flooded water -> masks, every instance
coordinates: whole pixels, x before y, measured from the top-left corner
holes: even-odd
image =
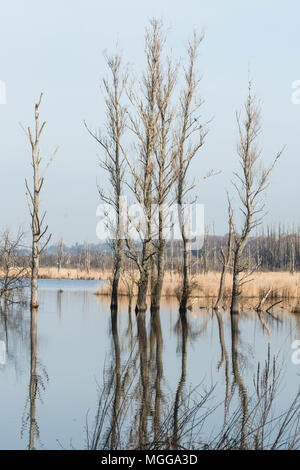
[[[133,441],[138,433],[141,448],[157,431],[162,419],[172,421],[173,431],[177,434],[183,414],[176,414],[180,405],[186,410],[196,404],[195,397],[203,401],[201,412],[207,416],[198,431],[202,442],[207,442],[220,432],[229,409],[242,410],[241,421],[249,414],[251,400],[257,393],[257,369],[262,370],[269,355],[272,372],[274,356],[277,370],[281,369],[281,377],[275,401],[275,409],[278,414],[289,406],[299,389],[300,366],[292,360],[292,342],[300,339],[300,317],[283,309],[274,317],[264,314],[265,328],[255,312],[244,312],[233,321],[227,312],[220,312],[219,317],[211,310],[196,307],[188,314],[186,324],[179,319],[177,302],[163,301],[160,316],[151,319],[150,313],[137,322],[134,312],[130,313],[126,299],[122,299],[118,318],[111,318],[108,298],[94,295],[100,281],[40,280],[40,306],[37,314],[31,317],[29,308],[19,307],[1,315],[0,330],[1,351],[0,358],[0,412],[1,418],[0,449],[24,449],[28,448],[47,449],[83,449],[99,445],[99,409],[104,415],[104,426],[113,419],[114,412],[122,419],[123,433],[118,425],[118,438],[114,429],[104,435],[109,447],[129,437]]]

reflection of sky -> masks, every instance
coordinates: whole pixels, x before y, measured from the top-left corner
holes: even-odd
[[[95,242],[96,217],[95,213],[99,200],[95,181],[105,185],[103,172],[96,164],[99,150],[88,135],[83,125],[84,118],[93,130],[104,122],[104,107],[99,89],[100,77],[106,74],[102,52],[106,49],[111,51],[118,40],[126,59],[137,75],[144,63],[143,29],[152,15],[163,17],[170,30],[169,42],[175,56],[183,55],[183,44],[191,34],[193,27],[205,28],[206,37],[200,51],[200,68],[203,75],[201,90],[205,100],[203,119],[207,120],[213,117],[205,146],[190,173],[200,180],[210,169],[223,170],[220,175],[200,183],[197,201],[206,205],[205,215],[207,223],[215,222],[216,233],[224,233],[227,228],[224,192],[229,186],[233,169],[237,169],[235,111],[241,107],[247,88],[247,74],[249,62],[263,109],[262,113],[264,158],[268,161],[281,146],[288,145],[274,173],[267,200],[268,222],[296,223],[293,201],[299,199],[298,178],[300,170],[298,155],[298,143],[300,107],[291,104],[292,83],[300,77],[300,69],[298,57],[300,3],[294,0],[254,0],[250,2],[198,0],[171,0],[144,2],[137,0],[102,2],[95,0],[72,0],[44,2],[12,0],[1,5],[0,32],[0,80],[5,81],[7,90],[7,105],[0,105],[0,161],[1,165],[0,210],[3,215],[3,224],[28,228],[29,220],[23,179],[31,174],[29,145],[18,122],[26,125],[32,122],[33,104],[41,90],[46,94],[40,116],[48,121],[43,142],[42,155],[50,154],[58,144],[60,149],[55,161],[49,170],[41,202],[48,208],[47,219],[55,240],[63,234],[67,243],[81,241],[85,238]]]
[[[92,419],[97,401],[97,383],[101,384],[104,364],[108,365],[113,357],[110,330],[109,299],[102,297],[94,296],[91,289],[74,291],[76,282],[81,290],[82,281],[72,281],[73,287],[69,289],[69,281],[61,281],[62,294],[52,290],[56,280],[42,281],[45,289],[41,290],[38,318],[38,371],[46,371],[49,380],[41,394],[43,404],[37,399],[37,419],[40,430],[41,442],[49,449],[59,447],[57,438],[64,447],[69,448],[71,439],[76,449],[84,447],[85,437],[84,430],[87,410]],[[1,395],[0,408],[1,420],[7,424],[0,432],[0,448],[26,448],[27,434],[20,440],[21,419],[28,394],[30,353],[29,342],[23,343],[23,336],[29,337],[29,326],[27,322],[22,335],[18,335],[14,341],[10,342],[14,335],[13,326],[8,330],[9,354],[15,358],[0,368],[0,381]],[[201,384],[199,390],[209,390],[212,385],[216,385],[213,395],[213,403],[220,403],[224,400],[225,381],[224,364],[217,373],[217,367],[221,354],[217,318],[209,312],[195,310],[195,314],[189,314],[190,326],[194,339],[187,342],[187,388]],[[299,387],[299,367],[291,364],[292,342],[299,337],[299,323],[297,330],[296,316],[282,313],[280,323],[269,318],[268,323],[272,335],[270,343],[271,356],[278,355],[278,368],[283,366],[283,378],[276,410],[287,408]],[[239,322],[239,359],[240,372],[250,396],[254,394],[253,379],[259,360],[262,368],[268,352],[268,337],[262,333],[262,328],[257,315],[241,315]],[[161,319],[163,339],[163,363],[164,375],[162,387],[169,397],[176,391],[180,374],[181,359],[180,339],[173,330],[178,319],[176,301],[162,306]],[[128,338],[124,337],[128,326],[128,315],[126,301],[122,299],[119,320],[119,333],[122,361],[128,358]],[[223,314],[224,332],[227,351],[231,362],[231,346],[230,315]],[[221,405],[209,421],[210,430],[222,422],[223,410]],[[22,373],[16,374],[15,365],[18,361],[23,365]],[[132,318],[134,335],[136,331],[135,314]],[[149,328],[149,316],[146,322]]]

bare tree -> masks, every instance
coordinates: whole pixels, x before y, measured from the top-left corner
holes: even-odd
[[[128,256],[136,262],[139,271],[138,292],[137,296],[136,313],[145,312],[147,307],[146,300],[149,282],[149,278],[153,254],[153,246],[152,242],[153,238],[152,230],[153,222],[153,184],[154,150],[157,136],[156,135],[157,124],[159,117],[159,112],[157,108],[157,94],[159,89],[160,77],[162,48],[164,43],[161,23],[154,18],[151,22],[150,29],[146,31],[145,50],[147,62],[147,68],[140,85],[140,91],[142,98],[131,89],[129,95],[131,103],[136,111],[135,115],[130,114],[130,127],[137,139],[138,143],[136,149],[139,156],[138,166],[128,160],[129,167],[133,178],[133,183],[131,188],[138,203],[143,208],[145,223],[141,226],[136,227],[140,236],[142,245],[141,253],[136,250],[134,251],[127,238],[127,242]]]
[[[153,242],[154,252],[152,267],[151,288],[151,313],[159,310],[165,270],[166,238],[166,233],[170,227],[171,220],[169,220],[171,200],[169,196],[175,180],[172,165],[174,154],[174,143],[171,134],[175,111],[171,105],[171,101],[177,77],[177,67],[173,67],[170,60],[168,60],[166,73],[161,69],[160,76],[160,80],[157,93],[157,105],[159,114],[159,118],[157,122],[157,142],[154,152],[154,167],[153,176],[154,196],[155,206],[154,229],[157,233]]]
[[[39,146],[40,138],[46,124],[45,120],[40,126],[39,115],[39,110],[43,95],[41,92],[39,100],[35,105],[35,124],[34,133],[28,126],[26,133],[29,139],[32,153],[33,181],[33,189],[31,190],[26,179],[25,178],[25,183],[27,191],[28,203],[31,216],[32,245],[31,282],[31,308],[38,308],[38,288],[39,260],[40,254],[43,252],[50,240],[51,233],[47,238],[44,244],[41,247],[39,243],[48,230],[48,225],[43,229],[43,223],[45,218],[46,212],[41,216],[39,211],[40,201],[40,193],[43,186],[45,173],[53,159],[58,149],[51,155],[42,172],[40,170],[40,166],[42,159]]]
[[[23,234],[20,230],[16,237],[12,237],[8,229],[7,229],[2,236],[0,242],[0,301],[3,300],[4,310],[8,304],[22,302],[23,300],[23,289],[25,286],[24,278],[28,275],[28,268],[25,264],[19,265],[19,251],[22,247]]]
[[[203,36],[198,36],[195,31],[193,41],[189,42],[187,51],[189,62],[184,74],[185,81],[185,85],[180,97],[179,118],[179,126],[176,135],[177,147],[174,162],[174,169],[176,176],[176,197],[178,208],[179,223],[183,245],[183,278],[180,302],[180,312],[186,313],[187,305],[191,287],[189,277],[190,243],[186,228],[186,216],[185,211],[186,197],[189,192],[195,186],[188,179],[188,171],[192,161],[203,145],[206,132],[205,127],[200,122],[199,109],[203,102],[197,95],[200,78],[196,75],[195,70],[199,46],[203,39]]]
[[[114,257],[112,288],[111,303],[111,309],[117,310],[118,306],[118,289],[122,265],[123,249],[123,243],[121,235],[121,200],[123,188],[124,170],[124,150],[122,144],[122,138],[125,132],[126,116],[126,109],[121,103],[127,80],[127,73],[121,73],[121,69],[122,57],[117,53],[114,55],[106,58],[107,65],[111,76],[111,83],[108,78],[103,79],[103,86],[105,95],[106,115],[106,131],[105,135],[97,134],[92,132],[88,129],[93,138],[99,143],[104,153],[104,157],[100,159],[100,165],[108,174],[112,190],[112,194],[107,194],[102,188],[98,188],[101,200],[107,204],[113,209],[115,217],[115,222],[111,224],[109,228],[111,232],[111,245]]]
[[[241,123],[241,117],[237,113],[237,119],[239,135],[238,153],[241,167],[242,169],[241,174],[233,173],[238,181],[233,183],[238,195],[241,205],[240,209],[243,215],[243,219],[240,233],[239,235],[234,225],[233,276],[233,283],[231,307],[231,313],[239,313],[239,303],[242,285],[249,281],[248,277],[251,273],[251,269],[248,265],[247,260],[243,259],[243,253],[250,234],[261,222],[264,216],[264,204],[261,197],[268,185],[268,180],[273,169],[282,152],[278,152],[272,164],[266,170],[262,166],[261,152],[257,146],[257,139],[261,131],[260,120],[260,107],[252,93],[252,86],[251,79],[249,79],[248,88],[248,96],[245,105],[245,119]]]

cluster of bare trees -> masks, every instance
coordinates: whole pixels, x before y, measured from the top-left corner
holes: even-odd
[[[262,271],[289,271],[293,273],[300,271],[300,229],[284,226],[280,224],[276,226],[266,226],[252,234],[249,238],[245,248],[245,255],[248,259],[249,266],[258,265]],[[199,250],[191,250],[190,269],[192,275],[205,274],[211,271],[223,271],[223,254],[227,256],[228,234],[224,236],[216,236],[207,227],[203,247]],[[84,272],[87,262],[85,258],[87,253],[84,244],[67,247],[60,238],[57,243],[44,251],[40,258],[40,266],[57,267],[58,273],[63,268],[73,268]],[[114,255],[108,247],[102,244],[89,244],[90,269],[108,271],[112,269],[114,261]],[[170,275],[182,272],[182,243],[175,241],[166,241],[164,264]],[[26,265],[27,252],[18,250],[16,256],[18,266]],[[124,269],[130,270],[130,261],[125,258],[123,264]]]
[[[25,285],[24,277],[26,277],[28,270],[27,261],[26,257],[20,256],[20,252],[23,242],[23,233],[19,232],[16,237],[13,237],[7,229],[3,234],[0,240],[0,269],[1,273],[0,284],[0,310],[2,306],[5,311],[8,304],[24,302],[24,297],[23,293]]]
[[[121,53],[106,57],[109,77],[102,80],[106,112],[105,128],[103,132],[94,132],[87,128],[102,150],[100,164],[108,176],[110,190],[99,189],[101,201],[108,207],[107,227],[109,231],[113,262],[111,309],[118,310],[118,292],[120,277],[130,261],[138,272],[136,314],[147,310],[147,296],[150,295],[152,313],[159,310],[161,295],[165,272],[169,264],[174,269],[174,251],[182,281],[179,295],[180,311],[185,314],[193,285],[192,279],[193,265],[199,268],[201,257],[204,272],[208,269],[209,254],[206,236],[202,252],[193,253],[186,212],[187,203],[193,201],[194,180],[190,177],[191,165],[202,149],[207,131],[207,125],[200,114],[203,101],[199,94],[198,50],[203,38],[195,33],[187,48],[186,61],[173,62],[166,49],[166,34],[161,22],[153,18],[145,36],[145,69],[140,79],[132,80],[127,67],[123,67]],[[224,277],[229,269],[232,273],[232,312],[237,311],[243,283],[248,282],[249,275],[260,263],[252,263],[253,257],[249,255],[251,236],[260,224],[264,215],[263,196],[273,169],[282,152],[279,152],[270,166],[264,170],[258,140],[260,132],[260,108],[253,94],[251,79],[243,117],[237,115],[239,141],[238,148],[240,171],[235,173],[234,189],[239,203],[242,220],[234,213],[229,195],[228,200],[229,232],[225,247],[220,248],[220,258],[214,250],[214,265],[217,259],[222,269],[217,307],[222,297]],[[40,139],[46,123],[39,120],[39,111],[42,99],[42,93],[34,109],[35,124],[33,131],[29,126],[25,132],[31,147],[33,173],[33,185],[25,181],[31,218],[32,243],[31,258],[31,307],[38,308],[38,280],[40,257],[49,242],[51,234],[43,241],[49,226],[44,226],[45,214],[40,212],[40,195],[44,182],[45,173],[56,153],[56,149],[42,170],[41,165]],[[143,212],[142,222],[135,223],[134,228],[137,239],[132,236],[132,215],[124,203],[124,198],[129,198],[131,204],[136,203]],[[291,271],[296,269],[299,246],[297,239],[291,238],[288,246]],[[93,260],[89,245],[86,241],[81,260],[85,270],[89,273]],[[172,209],[175,205],[180,235],[174,245],[174,232],[171,241],[166,242],[166,232],[174,229],[174,219]],[[71,260],[63,252],[62,238],[57,247],[57,270],[61,269],[62,263]],[[168,264],[165,260],[170,255]]]
[[[249,249],[253,257],[256,257],[262,268],[266,270],[284,270],[293,273],[300,270],[300,229],[291,228],[287,228],[279,224],[278,227],[267,227],[266,230],[262,230],[259,235],[249,242]]]
[[[166,36],[162,24],[154,18],[146,31],[145,44],[146,67],[141,79],[131,84],[127,70],[121,70],[121,57],[118,53],[106,59],[112,80],[103,80],[107,114],[105,134],[90,132],[105,152],[99,164],[107,171],[112,190],[108,195],[100,188],[99,192],[102,200],[112,208],[116,216],[114,222],[109,222],[114,258],[111,307],[117,309],[118,287],[124,256],[133,261],[139,273],[136,313],[145,312],[147,305],[147,296],[150,290],[151,312],[158,311],[166,266],[166,248],[165,231],[172,222],[169,216],[172,204],[176,201],[180,231],[180,261],[177,266],[181,271],[182,283],[179,299],[181,312],[185,314],[192,288],[191,278],[193,257],[185,212],[187,202],[191,200],[191,191],[195,186],[189,175],[190,165],[202,148],[208,127],[199,114],[203,102],[198,91],[200,79],[197,69],[198,48],[203,38],[195,33],[187,48],[187,63],[183,66],[173,63],[169,56],[165,54]],[[260,224],[264,215],[263,195],[271,173],[281,153],[277,154],[269,168],[263,169],[261,152],[257,142],[260,132],[260,108],[253,94],[250,78],[244,118],[237,114],[238,133],[239,137],[238,152],[241,171],[235,173],[234,188],[238,197],[242,219],[240,225],[228,198],[229,230],[226,253],[221,249],[222,272],[217,307],[222,297],[223,283],[228,268],[232,270],[232,312],[238,312],[241,287],[255,267],[250,266],[245,255],[250,236]],[[120,202],[126,193],[125,187],[130,189],[132,198],[142,209],[144,223],[135,225],[135,229],[139,236],[139,243],[133,242],[124,220],[131,222],[129,213],[124,214]],[[204,247],[204,256],[208,255]]]
[[[247,262],[249,266],[259,266],[262,271],[289,271],[293,273],[300,271],[300,230],[292,227],[288,227],[278,224],[278,226],[266,226],[257,231],[249,237],[245,248],[244,255],[248,260]],[[224,236],[215,236],[207,230],[202,251],[193,254],[192,263],[193,272],[198,273],[207,273],[210,271],[218,271],[222,270],[223,264],[223,254],[226,250],[228,242],[228,235]],[[177,254],[177,248],[175,245],[175,255],[173,261],[173,265],[177,271],[178,258]],[[171,250],[168,250],[169,255]]]
[[[103,80],[107,113],[105,134],[90,132],[100,145],[104,152],[100,164],[107,172],[112,191],[108,194],[99,189],[101,199],[113,209],[116,217],[110,228],[114,258],[111,307],[117,309],[118,284],[122,268],[122,261],[124,257],[131,259],[139,273],[136,313],[145,312],[147,307],[147,296],[150,290],[151,311],[155,313],[159,308],[165,269],[166,245],[166,230],[170,228],[169,212],[171,204],[177,202],[179,223],[183,246],[183,263],[180,308],[185,312],[190,291],[189,271],[188,267],[190,254],[184,209],[193,185],[189,177],[189,171],[192,160],[198,155],[203,144],[206,132],[205,123],[201,122],[199,110],[203,102],[198,95],[199,78],[197,68],[198,49],[203,37],[195,34],[187,49],[187,63],[184,67],[174,63],[165,52],[166,36],[163,26],[158,20],[153,19],[146,31],[145,42],[146,67],[141,79],[132,84],[129,79],[127,70],[121,71],[121,57],[118,53],[106,59],[112,80]],[[128,230],[124,229],[124,216],[128,225],[131,221],[129,213],[123,214],[120,201],[126,193],[143,211],[143,222],[134,226],[138,237],[138,242],[130,237]],[[181,70],[184,78],[182,89],[178,89],[179,77]],[[130,176],[124,180],[124,171]],[[129,191],[125,192],[124,185]]]

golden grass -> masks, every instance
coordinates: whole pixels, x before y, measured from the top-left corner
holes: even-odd
[[[74,268],[61,268],[59,272],[58,269],[54,267],[40,267],[39,272],[39,277],[44,279],[48,278],[49,279],[68,279],[79,280],[77,279],[84,280],[105,280],[109,278],[111,272],[100,271],[96,269],[90,269],[89,273],[87,271]]]
[[[252,280],[244,285],[242,291],[243,299],[262,298],[271,287],[272,291],[268,298],[270,300],[285,299],[300,299],[300,273],[292,274],[288,272],[256,272],[251,277]],[[101,270],[92,269],[88,272],[74,268],[63,268],[58,272],[57,267],[40,267],[40,278],[59,279],[111,280],[111,270]],[[220,277],[220,272],[210,272],[206,274],[199,274],[192,277],[193,287],[192,296],[200,298],[216,298],[218,293]],[[177,297],[181,284],[180,274],[175,273],[166,272],[165,277],[162,294],[165,297]],[[131,286],[133,295],[137,295],[137,289],[138,271],[132,273],[124,273],[121,279],[119,289],[119,294],[127,297]],[[230,299],[231,295],[231,290],[232,278],[231,274],[227,274],[225,281],[224,295],[224,299]],[[110,295],[111,291],[111,287],[110,283],[105,283],[94,293],[100,295]],[[294,307],[300,311],[300,300],[299,300],[299,306]],[[0,277],[4,274],[0,272]]]
[[[90,269],[89,273],[87,271],[74,268],[61,268],[59,272],[56,267],[39,267],[39,278],[44,279],[71,279],[75,280],[79,279],[84,280],[105,280],[109,279],[111,275],[111,271],[100,271],[97,269]],[[18,272],[20,268],[12,268],[9,275],[13,275]],[[30,269],[28,268],[24,273],[23,277],[30,277]],[[0,277],[3,277],[3,272],[0,268]]]
[[[242,298],[262,298],[271,288],[272,290],[268,298],[271,300],[284,299],[294,299],[300,297],[300,273],[291,274],[287,272],[257,272],[250,277],[251,281],[246,283],[242,289]],[[193,283],[194,287],[192,293],[192,297],[207,298],[217,298],[220,278],[220,273],[216,272],[210,272],[206,274],[199,274],[193,277]],[[162,294],[164,296],[176,297],[181,286],[180,277],[176,272],[172,277],[168,271],[165,276]],[[225,300],[231,298],[231,289],[232,277],[228,273],[225,280],[224,295]],[[120,295],[128,295],[128,279],[121,279],[119,290]],[[99,295],[108,295],[112,292],[110,284],[105,284],[95,293]],[[135,284],[133,291],[134,295],[138,292]],[[137,280],[137,272],[135,277]]]

